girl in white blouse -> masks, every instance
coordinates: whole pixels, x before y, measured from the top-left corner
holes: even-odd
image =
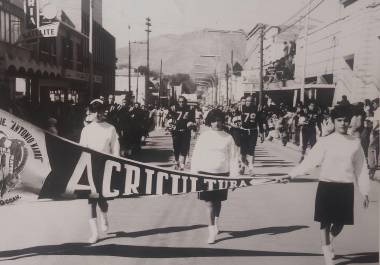
[[[105,110],[104,102],[97,98],[90,103],[88,114],[86,118],[85,126],[82,130],[80,140],[81,145],[97,151],[116,156],[120,155],[119,137],[114,126],[106,122],[104,114]],[[108,204],[106,199],[102,197],[96,199],[92,198],[88,200],[91,206],[89,223],[91,232],[91,235],[88,241],[92,244],[98,242],[99,235],[97,225],[97,205],[100,209],[100,226],[102,231],[104,232],[108,230],[108,219],[107,215],[108,211]]]
[[[367,208],[369,203],[368,195],[369,191],[369,174],[363,150],[359,139],[347,134],[352,114],[350,106],[336,106],[331,112],[331,117],[334,123],[335,131],[331,134],[325,137],[320,138],[316,144],[310,151],[305,160],[290,172],[288,178],[292,179],[304,175],[312,169],[319,165],[321,166],[318,189],[316,195],[314,220],[320,223],[322,242],[322,248],[326,264],[333,264],[334,252],[331,244],[333,238],[337,236],[342,230],[345,225],[353,225],[354,189],[354,182],[358,183],[360,192],[364,198],[364,207]]]
[[[230,176],[238,173],[238,165],[237,167],[238,153],[237,148],[231,135],[223,131],[223,127],[225,120],[224,113],[218,109],[214,109],[209,112],[204,123],[212,128],[202,132],[197,141],[192,156],[191,170],[196,173],[220,176]],[[219,231],[218,226],[218,220],[221,210],[221,202],[227,199],[227,190],[217,190],[215,191],[207,191],[199,193],[199,199],[205,201],[206,203],[209,215],[209,236],[207,241],[210,245],[215,242],[215,238]]]

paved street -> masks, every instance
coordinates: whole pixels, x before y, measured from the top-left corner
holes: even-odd
[[[88,221],[89,209],[87,201],[45,202],[0,208],[0,264],[37,264],[41,265],[68,264],[193,264],[270,264],[315,265],[324,263],[320,248],[319,225],[313,221],[314,197],[317,183],[312,181],[314,173],[310,178],[287,184],[273,184],[246,188],[229,192],[229,199],[223,205],[221,216],[221,232],[218,236],[216,244],[210,245],[206,244],[207,234],[207,225],[206,210],[202,202],[197,199],[195,194],[177,196],[145,197],[130,199],[115,200],[110,202],[110,229],[97,244],[92,245],[86,244],[89,233]],[[379,186],[378,182],[373,182],[370,197],[371,203],[369,209],[365,210],[361,205],[360,195],[356,192],[355,205],[355,225],[345,228],[342,235],[335,242],[335,251],[339,256],[335,264],[378,264],[378,219],[379,213],[378,196]],[[279,176],[289,171],[299,159],[299,153],[291,148],[283,147],[277,143],[265,143],[259,145],[257,153],[256,175],[261,177],[266,176]],[[137,159],[163,166],[171,166],[171,139],[161,131],[154,131]]]

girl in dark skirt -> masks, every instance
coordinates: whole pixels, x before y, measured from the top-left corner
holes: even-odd
[[[339,235],[345,225],[354,225],[353,213],[354,203],[354,182],[358,183],[359,189],[364,199],[363,205],[367,209],[369,202],[368,196],[369,190],[369,174],[363,150],[359,139],[348,135],[347,132],[351,118],[351,106],[336,106],[331,113],[331,117],[334,123],[335,132],[325,137],[320,138],[316,145],[312,148],[304,161],[289,173],[289,179],[304,175],[315,167],[319,165],[321,166],[319,181],[316,195],[314,220],[320,223],[322,242],[322,248],[326,264],[333,264],[334,252],[332,246],[332,242],[333,238]]]
[[[191,170],[195,173],[219,176],[229,176],[230,173],[235,174],[238,170],[237,163],[238,155],[237,148],[231,135],[223,131],[223,124],[225,120],[224,113],[220,110],[216,109],[209,112],[206,118],[205,124],[212,127],[210,129],[206,129],[199,137],[194,148],[192,156]],[[226,200],[228,192],[227,190],[212,190],[212,191],[199,192],[199,199],[205,201],[207,207],[209,220],[209,236],[207,241],[210,245],[215,242],[215,238],[218,233],[218,221],[222,206],[221,202]]]

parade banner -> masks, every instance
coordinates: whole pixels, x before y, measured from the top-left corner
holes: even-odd
[[[176,194],[223,189],[233,189],[256,185],[258,181],[248,177],[223,177],[195,174],[189,172],[170,170],[153,166],[132,160],[112,156],[95,151],[70,141],[51,134],[0,109],[0,206],[24,200],[33,201],[41,199],[65,200],[103,197],[108,199],[150,195]]]

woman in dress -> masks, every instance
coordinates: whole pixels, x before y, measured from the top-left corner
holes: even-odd
[[[105,107],[104,102],[97,98],[90,103],[88,114],[85,120],[89,122],[82,130],[79,144],[97,151],[116,156],[120,156],[120,151],[119,138],[116,130],[114,126],[106,122],[104,113],[105,111]],[[102,197],[96,199],[94,198],[89,199],[88,201],[91,206],[89,223],[91,231],[91,235],[89,239],[89,243],[96,243],[99,237],[97,225],[97,205],[100,209],[100,222],[101,230],[104,232],[108,230],[108,220],[107,216],[108,208],[108,204],[106,199]]]
[[[200,135],[195,145],[192,157],[191,170],[196,173],[209,175],[224,176],[236,175],[238,170],[237,164],[238,156],[237,148],[231,135],[223,131],[223,127],[225,120],[225,115],[220,109],[213,109],[208,114],[205,121],[206,125],[211,127],[211,129],[205,129]],[[218,220],[221,211],[222,201],[226,201],[228,192],[225,188],[225,190],[220,190],[200,192],[198,198],[206,202],[209,220],[209,234],[207,242],[211,244],[215,242],[215,238],[219,231],[218,226]]]
[[[310,151],[305,160],[290,172],[288,178],[292,179],[304,175],[313,168],[319,165],[321,166],[319,181],[316,195],[314,220],[320,223],[322,242],[322,248],[326,264],[333,264],[334,252],[332,246],[332,241],[343,229],[344,225],[354,225],[353,213],[354,201],[354,182],[357,182],[360,192],[364,199],[363,205],[367,209],[369,202],[368,196],[369,190],[369,174],[363,150],[361,146],[360,139],[347,134],[352,114],[352,110],[351,106],[336,106],[331,112],[331,117],[334,123],[335,131],[331,134],[320,139]]]

